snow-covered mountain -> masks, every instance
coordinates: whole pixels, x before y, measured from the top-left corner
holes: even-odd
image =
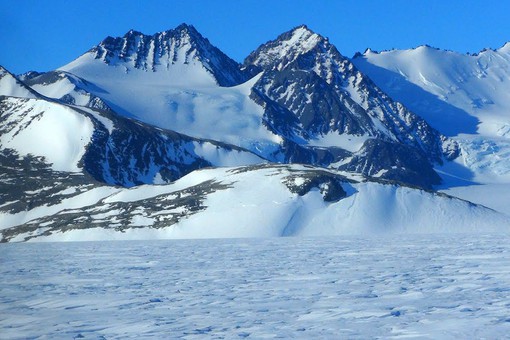
[[[17,212],[9,205],[1,206],[0,233],[2,241],[43,241],[166,238],[210,238],[374,234],[402,233],[475,232],[506,232],[510,223],[510,218],[484,207],[441,194],[390,184],[365,180],[362,176],[298,165],[258,165],[245,167],[198,170],[168,185],[138,187],[129,189],[95,184],[83,185],[79,178],[59,178],[58,183],[72,184],[53,191],[54,200],[47,200],[47,189],[34,190],[29,198],[35,203],[26,210]]]
[[[120,38],[108,38],[74,61],[56,71],[57,74],[71,75],[82,81],[81,90],[101,99],[118,114],[165,129],[169,129],[198,138],[215,140],[241,147],[263,155],[269,154],[279,148],[280,138],[261,126],[262,108],[249,99],[250,88],[255,79],[249,80],[247,72],[243,71],[241,65],[229,58],[212,45],[191,26],[181,25],[175,29],[149,36],[133,31]],[[46,94],[57,93],[53,98],[66,96],[77,97],[76,88],[57,78],[52,82],[44,74],[30,79],[31,86]]]
[[[181,25],[175,29],[149,36],[133,31],[120,38],[108,38],[74,61],[53,73],[24,76],[25,82],[45,95],[73,104],[81,103],[90,107],[110,108],[120,114],[155,126],[202,139],[210,139],[245,149],[269,161],[283,163],[295,162],[334,167],[429,188],[440,181],[431,164],[455,157],[458,151],[456,145],[433,129],[423,120],[387,96],[324,38],[302,25],[261,46],[248,57],[242,67],[212,45],[191,26]],[[389,155],[386,161],[380,161],[379,154]]]
[[[175,180],[192,171],[203,167],[250,164],[264,162],[261,158],[242,149],[212,141],[196,139],[170,131],[163,130],[113,114],[109,111],[102,111],[85,107],[73,107],[41,98],[37,99],[6,97],[0,97],[0,149],[11,150],[20,157],[34,156],[40,157],[56,171],[85,172],[99,181],[112,185],[130,186],[142,184],[163,183]]]
[[[62,69],[75,69],[82,63],[82,59],[92,56],[110,66],[118,66],[125,69],[125,73],[135,69],[153,72],[168,72],[169,76],[174,78],[173,82],[183,71],[185,75],[199,75],[204,76],[203,71],[219,85],[224,86],[233,86],[242,83],[248,79],[248,75],[240,70],[238,63],[227,56],[205,38],[191,25],[182,24],[176,28],[149,36],[133,30],[118,38],[108,37],[72,64]],[[184,78],[180,80],[187,86],[195,80],[202,82],[207,80],[198,78],[188,79]]]
[[[451,160],[459,155],[459,143],[465,158],[465,143],[456,136],[448,138],[402,104],[394,100],[328,41],[305,26],[298,27],[259,47],[240,64],[227,57],[191,26],[183,24],[173,30],[151,35],[130,31],[122,38],[109,37],[75,60],[57,70],[45,73],[31,72],[17,77],[0,67],[0,231],[3,241],[38,239],[147,238],[224,237],[335,234],[374,232],[422,232],[492,230],[506,230],[510,224],[508,218],[495,211],[429,191],[442,181],[436,170],[442,174],[459,165]],[[298,163],[307,165],[278,165],[274,163]]]
[[[343,159],[339,164],[340,168],[358,172],[371,176],[375,175],[390,179],[399,179],[411,183],[426,186],[426,183],[438,184],[438,180],[426,159],[432,162],[442,163],[443,158],[450,159],[456,157],[457,149],[455,144],[441,135],[423,120],[383,93],[370,79],[365,76],[325,38],[311,31],[305,26],[300,26],[261,46],[245,59],[245,65],[265,71],[253,89],[252,96],[270,103],[277,103],[279,110],[273,110],[273,106],[266,106],[267,123],[277,132],[281,121],[281,107],[289,112],[294,124],[292,139],[305,139],[309,144],[325,147],[339,147],[352,152],[351,157]],[[379,158],[380,154],[384,155],[387,163]]]
[[[477,54],[464,54],[423,46],[409,50],[395,50],[378,53],[370,50],[355,56],[352,62],[387,93],[423,117],[434,127],[457,142],[461,151],[455,167],[451,165],[440,169],[448,187],[462,185],[461,189],[450,188],[448,192],[499,208],[505,204],[497,202],[508,202],[507,193],[510,185],[510,42],[497,50],[487,49]],[[465,185],[473,184],[470,190],[466,190]]]

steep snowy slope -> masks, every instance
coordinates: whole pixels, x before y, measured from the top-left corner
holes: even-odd
[[[37,98],[38,94],[36,93],[29,87],[19,80],[12,74],[4,68],[5,67],[0,66],[0,96],[8,96],[30,98]]]
[[[23,76],[23,82],[37,92],[47,97],[57,99],[62,102],[73,105],[84,106],[102,110],[111,110],[105,102],[100,98],[92,94],[91,90],[100,93],[104,93],[105,91],[90,83],[85,80],[71,74],[61,71],[52,71],[47,73],[28,75]]]
[[[242,149],[212,141],[196,139],[170,131],[162,130],[117,116],[111,112],[82,107],[74,107],[43,99],[35,99],[8,97],[0,97],[0,150],[9,150],[19,157],[31,156],[44,158],[44,163],[51,164],[53,171],[80,172],[84,171],[99,181],[109,184],[127,186],[149,183],[163,183],[174,180],[196,169],[211,166],[231,166],[264,162],[259,157]]]
[[[82,192],[72,197],[65,197],[51,206],[40,205],[23,213],[12,214],[2,208],[2,241],[45,240],[57,241],[70,240],[172,238],[263,237],[281,236],[392,233],[413,233],[510,231],[510,219],[489,209],[450,197],[411,188],[369,181],[365,183],[361,177],[317,168],[294,165],[266,166],[209,169],[196,171],[169,185],[155,186],[141,186],[130,189],[106,187],[96,187],[87,192]]]
[[[455,135],[463,133],[477,133],[492,137],[504,136],[508,128],[508,112],[510,112],[510,42],[498,50],[485,50],[475,55],[465,55],[454,52],[441,50],[426,46],[421,46],[415,49],[402,51],[396,50],[378,53],[369,50],[353,59],[353,63],[372,78],[377,84],[391,95],[425,118],[436,128],[449,135]]]
[[[378,53],[368,50],[363,55],[359,54],[352,60],[355,65],[374,80],[383,90],[425,118],[433,126],[446,135],[453,136],[460,146],[462,156],[457,159],[458,166],[446,166],[440,170],[447,186],[453,187],[461,185],[459,189],[450,188],[448,192],[469,199],[501,209],[501,205],[497,201],[508,201],[508,197],[505,193],[510,189],[510,91],[510,43],[497,50],[485,50],[475,55],[465,55],[454,52],[441,50],[426,46],[421,46],[415,49],[402,51],[396,50]],[[506,190],[496,190],[501,186],[507,186]],[[462,189],[467,185],[474,185],[469,189]],[[473,184],[482,184],[488,187],[482,187]],[[506,212],[510,213],[507,207]]]
[[[21,156],[33,155],[44,157],[48,163],[52,163],[52,168],[57,171],[64,171],[75,172],[79,171],[79,163],[86,151],[86,147],[91,141],[95,126],[89,118],[68,107],[50,102],[42,99],[30,99],[10,97],[0,97],[0,149],[13,149]]]

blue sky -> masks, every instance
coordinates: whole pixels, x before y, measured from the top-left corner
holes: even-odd
[[[336,0],[231,0],[178,0],[171,1],[149,0],[145,1],[119,0],[58,1],[54,0],[0,0],[0,64],[14,73],[21,73],[29,70],[48,71],[68,63],[98,43],[107,36],[122,36],[131,28],[149,34],[170,29],[184,22],[193,25],[216,46],[239,62],[261,44],[298,25],[305,24],[318,33],[329,38],[342,54],[350,57],[356,52],[371,48],[375,50],[412,48],[424,44],[460,52],[477,52],[484,48],[498,48],[510,39],[510,1],[504,0],[386,0]]]

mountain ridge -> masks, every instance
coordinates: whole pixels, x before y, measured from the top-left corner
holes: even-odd
[[[128,63],[131,67],[147,71],[168,70],[175,64],[202,63],[206,69],[213,76],[220,86],[232,86],[237,85],[247,80],[248,76],[240,70],[238,63],[231,59],[210,43],[208,39],[203,37],[192,25],[182,24],[174,29],[156,33],[152,35],[146,35],[133,29],[129,31],[122,37],[108,37],[84,54],[91,53],[94,57],[110,65],[115,65],[121,62]]]
[[[112,232],[161,229],[179,234],[182,228],[191,228],[196,236],[200,226],[189,221],[213,220],[230,209],[240,212],[238,219],[244,223],[263,207],[278,235],[297,235],[312,221],[343,221],[355,228],[366,228],[364,213],[350,211],[344,203],[353,199],[363,202],[357,209],[369,209],[369,196],[373,196],[378,207],[373,218],[392,224],[420,216],[425,227],[426,218],[417,211],[409,211],[400,220],[394,207],[412,208],[399,200],[408,194],[418,206],[428,206],[426,201],[436,201],[434,190],[444,179],[442,173],[459,159],[461,141],[447,137],[382,89],[350,59],[344,56],[328,40],[302,24],[257,47],[240,65],[214,46],[192,26],[184,24],[174,29],[149,35],[131,29],[122,37],[109,37],[70,63],[54,71],[26,73],[19,79],[6,71],[8,85],[3,85],[0,73],[0,155],[5,162],[5,202],[0,202],[0,214],[7,224],[0,228],[4,240],[25,240],[59,234],[77,235],[98,228],[108,233],[108,220],[116,220]],[[507,221],[496,212],[476,208],[489,222],[476,221],[482,226]],[[469,215],[470,206],[451,198],[440,202],[443,208],[459,209]],[[233,229],[237,219],[228,219],[229,228],[223,230],[217,225],[217,235],[230,237],[243,235]],[[146,199],[134,204],[130,194],[143,191]],[[125,198],[110,206],[108,196],[116,193]],[[262,184],[274,176],[279,176],[273,187]],[[26,176],[15,176],[16,166],[26,172]],[[236,204],[238,195],[251,198]],[[169,188],[176,188],[172,194],[160,196]],[[452,219],[434,221],[436,227]],[[11,95],[25,89],[20,99]],[[271,200],[272,194],[281,197],[283,201]],[[392,213],[385,212],[385,199]],[[341,216],[340,211],[356,218]],[[340,229],[329,229],[334,235]],[[24,188],[16,194],[15,187]]]

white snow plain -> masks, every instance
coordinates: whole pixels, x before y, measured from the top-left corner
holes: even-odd
[[[0,247],[0,331],[1,339],[128,339],[151,338],[193,339],[212,338],[304,338],[395,339],[399,338],[442,339],[507,338],[510,333],[509,299],[510,281],[510,237],[498,234],[478,235],[411,235],[387,238],[353,237],[154,241],[85,242],[73,243],[5,244]]]

